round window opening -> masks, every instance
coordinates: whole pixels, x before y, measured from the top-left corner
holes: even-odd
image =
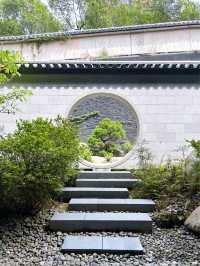
[[[133,149],[138,136],[139,124],[137,116],[132,106],[127,101],[120,97],[112,94],[107,94],[100,93],[96,94],[92,94],[82,98],[73,106],[69,114],[69,117],[77,120],[79,124],[81,144],[80,150],[83,161],[88,166],[106,167],[118,164],[126,159]]]

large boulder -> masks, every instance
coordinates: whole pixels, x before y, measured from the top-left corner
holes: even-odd
[[[200,234],[200,206],[194,210],[186,220],[185,222],[185,226],[190,230],[198,234]]]

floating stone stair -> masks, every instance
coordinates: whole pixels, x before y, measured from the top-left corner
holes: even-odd
[[[76,186],[79,187],[98,187],[115,188],[131,188],[133,187],[140,182],[142,182],[138,179],[117,179],[111,178],[113,179],[77,179],[76,182]]]
[[[145,213],[115,213],[111,212],[107,213],[100,212],[92,213],[87,213],[81,212],[79,213],[56,213],[52,218],[49,225],[50,229],[55,230],[66,232],[99,231],[126,231],[139,232],[150,233],[152,230],[152,221],[149,215]]]
[[[101,171],[95,171],[97,172],[91,171],[81,171],[78,175],[78,179],[128,179],[133,178],[131,172],[127,171],[107,171],[109,172]]]
[[[152,233],[152,221],[148,213],[154,211],[154,202],[146,199],[129,199],[128,189],[136,186],[142,180],[135,179],[129,171],[102,171],[84,171],[80,172],[76,181],[76,187],[65,187],[61,193],[60,199],[69,203],[68,205],[71,212],[61,213],[55,213],[49,224],[50,229],[55,231],[72,232],[84,232],[107,231],[113,232],[128,231],[139,233]],[[144,251],[139,239],[135,237],[87,236],[77,235],[75,236],[67,236],[62,247],[62,252],[68,252],[83,253],[81,252],[120,253],[143,254]]]
[[[64,243],[61,249],[63,253],[67,252],[80,253],[84,252],[85,253],[89,252],[102,253],[104,252],[109,253],[130,253],[136,255],[140,255],[144,253],[143,247],[142,246],[138,237],[115,237],[93,236],[67,236],[64,241]]]
[[[61,197],[62,201],[67,201],[67,202],[72,198],[128,198],[129,196],[128,189],[126,188],[101,188],[94,187],[96,188],[90,187],[68,187],[64,188],[61,194]]]
[[[94,198],[84,198],[80,199],[72,198],[69,203],[69,210],[74,211],[121,211],[138,212],[142,212],[146,213],[151,212],[154,210],[155,203],[151,200],[145,199],[123,199],[115,198],[117,199],[112,199],[98,198],[100,199]]]

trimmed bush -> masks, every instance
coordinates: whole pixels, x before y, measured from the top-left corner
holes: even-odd
[[[126,151],[131,149],[130,144],[126,137],[126,133],[123,127],[123,126],[122,122],[118,121],[114,121],[108,118],[104,118],[99,122],[94,130],[88,140],[88,144],[94,156],[100,156],[104,157],[108,155],[109,153],[109,158],[112,158],[112,156],[123,156]]]
[[[0,208],[1,211],[14,211],[18,213],[31,212],[39,210],[50,198],[53,193],[61,188],[65,183],[70,182],[71,177],[75,174],[74,168],[79,158],[79,141],[77,128],[69,121],[59,117],[54,120],[50,120],[39,118],[32,121],[19,121],[15,132],[5,137],[0,140],[0,193],[1,197]]]

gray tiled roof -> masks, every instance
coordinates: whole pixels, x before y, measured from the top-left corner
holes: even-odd
[[[1,36],[0,38],[0,42],[7,41],[5,42],[12,41],[21,41],[42,40],[57,39],[66,37],[83,35],[98,34],[102,34],[120,32],[140,31],[157,30],[159,29],[170,28],[196,26],[200,26],[200,20],[195,20],[191,21],[171,22],[162,23],[150,24],[137,25],[106,28],[97,29],[79,30],[68,31],[58,32],[49,33],[35,34],[26,35],[14,36]]]

